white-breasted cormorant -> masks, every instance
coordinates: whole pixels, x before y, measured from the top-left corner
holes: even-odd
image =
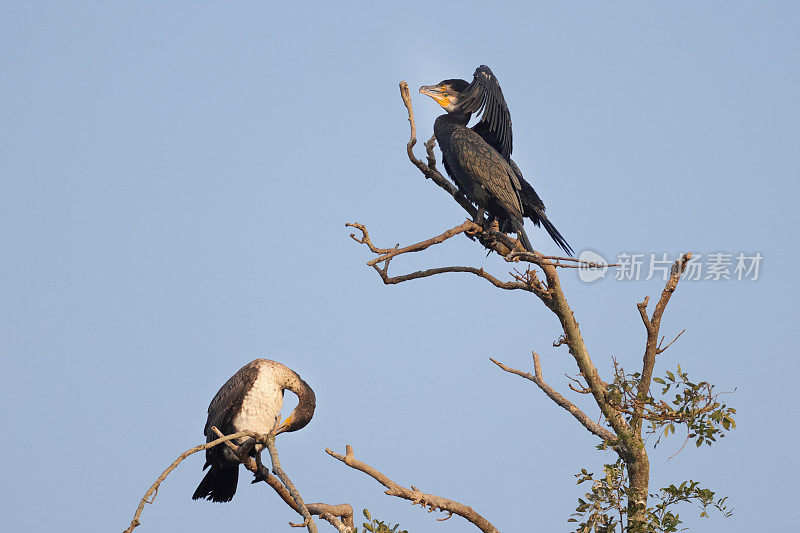
[[[246,430],[267,434],[274,429],[276,434],[298,430],[309,424],[315,409],[315,394],[309,385],[296,373],[281,363],[265,359],[256,359],[240,369],[221,387],[209,405],[208,416],[204,431],[208,443],[219,437],[210,430],[212,425],[226,435]],[[210,468],[192,496],[194,500],[203,498],[216,502],[226,502],[231,500],[236,492],[240,461],[226,445],[222,444],[206,450],[206,462],[203,469]],[[283,402],[283,395],[286,388],[298,395],[298,405],[280,427],[275,429]],[[257,453],[262,448],[258,444],[253,451]]]

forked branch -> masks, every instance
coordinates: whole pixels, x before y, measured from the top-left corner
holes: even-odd
[[[394,496],[411,501],[414,505],[418,504],[432,511],[436,510],[458,515],[464,518],[484,532],[489,533],[497,533],[497,529],[487,520],[470,507],[455,501],[422,492],[412,485],[410,489],[398,484],[371,466],[356,459],[351,446],[347,444],[345,455],[340,455],[326,448],[328,454],[352,468],[360,471],[368,475],[387,488],[386,495]]]
[[[361,231],[361,237],[351,234],[351,238],[361,244],[365,244],[371,251],[380,256],[367,262],[379,275],[385,284],[391,285],[444,273],[453,272],[471,273],[488,281],[495,286],[507,290],[523,290],[534,292],[539,288],[538,283],[527,283],[520,280],[504,282],[480,268],[457,266],[452,266],[429,269],[398,276],[390,276],[388,272],[389,265],[392,259],[399,255],[421,251],[435,245],[440,244],[457,235],[474,231],[480,231],[481,227],[470,220],[465,222],[434,237],[402,248],[379,248],[374,245],[365,226],[358,223],[347,223],[346,226],[355,228]],[[506,238],[508,236],[495,232]]]
[[[646,343],[643,358],[643,366],[637,392],[640,405],[644,403],[644,399],[648,396],[657,354],[666,349],[666,347],[660,350],[658,340],[662,316],[672,295],[675,291],[681,276],[684,272],[693,255],[689,252],[682,255],[673,265],[668,279],[652,315],[648,317],[647,310],[649,296],[642,302],[636,305],[643,322],[646,333]],[[642,422],[641,424],[642,406],[635,408],[632,424],[641,436]]]

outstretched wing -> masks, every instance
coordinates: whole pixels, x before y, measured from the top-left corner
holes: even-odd
[[[464,112],[473,113],[481,113],[481,118],[474,128],[478,133],[506,159],[509,159],[513,149],[512,127],[510,113],[504,98],[502,91],[496,78],[487,65],[481,65],[476,69],[472,83],[459,95],[460,107]]]

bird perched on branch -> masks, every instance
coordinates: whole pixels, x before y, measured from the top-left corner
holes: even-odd
[[[204,431],[208,443],[219,437],[210,430],[214,426],[226,435],[246,430],[267,434],[274,430],[276,435],[301,429],[309,423],[314,413],[316,400],[313,390],[297,373],[280,363],[265,359],[256,359],[240,369],[221,387],[209,405],[208,416]],[[206,450],[206,462],[203,469],[210,468],[192,496],[195,500],[204,498],[216,502],[226,502],[231,500],[236,492],[240,461],[224,443]],[[286,388],[298,396],[298,405],[282,424],[276,428],[283,402],[283,395]],[[262,445],[256,445],[250,454],[260,453]]]
[[[560,248],[571,255],[575,252],[545,214],[545,206],[531,185],[524,179],[520,170],[511,158],[513,139],[510,113],[497,80],[489,67],[482,65],[475,70],[472,84],[462,79],[447,79],[434,86],[422,86],[419,92],[431,97],[449,114],[438,117],[434,125],[434,133],[442,151],[445,170],[464,195],[479,208],[479,215],[488,210],[491,219],[497,219],[501,232],[516,231],[527,250],[533,250],[524,232],[522,218],[527,217],[537,226],[542,226]],[[481,113],[481,120],[471,128],[466,127],[473,113]],[[499,155],[503,163],[488,150],[487,146]]]

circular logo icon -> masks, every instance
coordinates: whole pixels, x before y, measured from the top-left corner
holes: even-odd
[[[578,257],[581,262],[578,272],[580,280],[587,283],[590,283],[604,278],[608,270],[608,263],[602,256],[595,252],[590,250],[582,250]]]

